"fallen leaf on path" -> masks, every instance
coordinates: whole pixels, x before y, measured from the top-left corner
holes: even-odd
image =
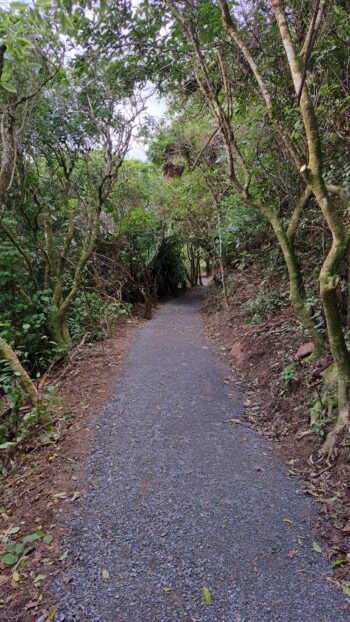
[[[279,545],[272,545],[270,548],[270,553],[273,554],[277,553],[281,550],[281,546]]]
[[[298,552],[298,551],[294,549],[290,549],[292,550],[289,550],[288,554],[288,558],[293,559],[297,556]]]
[[[58,559],[58,561],[64,561],[67,557],[69,552],[67,549]]]
[[[167,593],[173,591],[173,588],[169,587],[162,587],[162,590]]]
[[[110,579],[110,575],[108,570],[104,569],[102,571],[102,577],[107,580],[109,580]]]
[[[283,518],[283,522],[288,523],[286,524],[291,524],[291,525],[293,524],[293,520],[288,518]]]
[[[201,591],[201,593],[202,599],[205,604],[210,605],[212,601],[211,595],[209,589],[205,586],[204,586]]]
[[[313,542],[312,546],[312,550],[317,553],[320,554],[322,553],[322,549],[321,547],[317,542]]]
[[[239,424],[241,423],[240,419],[234,418],[233,418],[223,421],[223,423],[228,424]]]

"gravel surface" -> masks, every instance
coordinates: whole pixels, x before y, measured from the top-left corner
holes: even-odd
[[[225,384],[224,379],[231,374],[214,349],[203,337],[199,310],[201,289],[163,305],[155,318],[139,329],[114,396],[94,422],[99,426],[96,449],[84,466],[87,492],[77,503],[75,512],[69,516],[68,556],[64,574],[54,585],[59,603],[57,621],[118,622],[342,622],[350,619],[345,598],[321,579],[328,566],[313,549],[310,522],[312,511],[307,499],[300,491],[300,482],[287,476],[286,466],[274,456],[272,446],[245,425],[223,421],[241,416],[239,395],[234,383]],[[208,587],[212,598],[211,605],[204,604],[201,595],[202,586]],[[109,579],[102,578],[103,569],[109,571]],[[294,558],[287,555],[294,549],[298,552]]]

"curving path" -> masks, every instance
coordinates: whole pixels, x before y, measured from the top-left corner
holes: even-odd
[[[96,420],[98,431],[97,448],[85,465],[88,492],[77,503],[76,513],[69,517],[68,565],[65,571],[72,579],[66,594],[62,577],[57,582],[59,621],[119,622],[343,622],[350,619],[345,599],[321,578],[326,568],[321,557],[312,551],[313,538],[310,529],[311,506],[299,490],[300,482],[287,478],[286,467],[273,455],[272,446],[244,425],[224,425],[223,421],[241,415],[239,396],[228,397],[229,387],[224,383],[225,371],[214,350],[203,338],[199,309],[201,292],[199,288],[188,295],[164,304],[155,318],[139,329],[113,398]],[[200,597],[203,585],[210,589],[212,603],[206,606]],[[299,552],[293,559],[287,556],[292,548]],[[109,580],[101,577],[104,569],[109,571]]]

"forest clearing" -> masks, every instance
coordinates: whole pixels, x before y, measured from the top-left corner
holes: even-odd
[[[350,0],[115,0],[110,1],[28,0],[0,4],[0,622],[344,622],[350,619],[350,43]]]

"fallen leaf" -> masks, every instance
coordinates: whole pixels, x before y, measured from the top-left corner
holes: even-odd
[[[223,423],[228,424],[239,424],[241,423],[240,419],[236,418],[233,418],[223,421]]]
[[[273,554],[277,553],[281,550],[281,546],[279,545],[272,545],[269,550],[270,550],[270,553]]]
[[[28,610],[38,606],[38,601],[30,601],[25,605],[25,609]]]
[[[55,493],[52,495],[54,498],[61,499],[65,499],[67,497],[67,493],[63,492],[58,492],[60,493]]]
[[[322,549],[321,547],[317,542],[313,542],[312,546],[312,550],[317,553],[320,554],[322,553]]]
[[[297,556],[298,552],[298,551],[294,549],[290,549],[292,550],[289,550],[288,554],[288,558],[293,559]]]
[[[108,570],[104,569],[102,571],[102,577],[107,580],[110,579],[110,575]]]
[[[34,578],[33,583],[33,584],[36,588],[37,587],[41,584],[40,583],[44,581],[46,577],[46,575],[38,575]]]
[[[205,586],[204,586],[201,591],[201,595],[202,599],[205,604],[210,605],[212,601],[211,595],[209,589]]]
[[[173,588],[169,587],[162,587],[162,590],[167,593],[173,591]]]
[[[293,520],[288,518],[283,518],[283,522],[284,522],[288,524],[293,524]]]
[[[58,561],[64,561],[67,557],[69,552],[67,549],[58,559]]]
[[[14,571],[12,575],[12,580],[17,583],[18,581],[19,583],[20,578],[20,574],[16,571]]]

